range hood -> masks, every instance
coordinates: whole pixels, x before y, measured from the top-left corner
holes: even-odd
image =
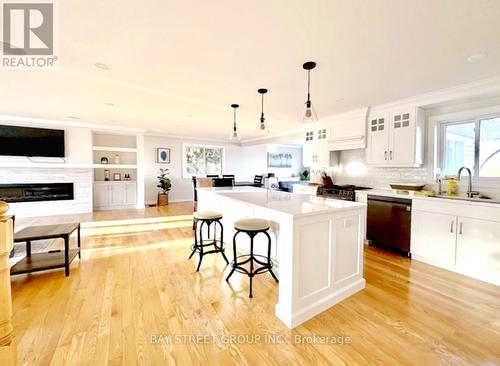
[[[366,148],[366,131],[367,119],[369,108],[367,107],[339,115],[332,116],[328,121],[331,131],[327,139],[330,151],[337,151],[355,149]]]

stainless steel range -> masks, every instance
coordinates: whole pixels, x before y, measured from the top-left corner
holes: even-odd
[[[364,190],[371,189],[367,187],[363,187],[352,185],[334,185],[332,186],[324,186],[318,187],[317,194],[319,196],[336,199],[351,201],[355,201],[355,190]]]

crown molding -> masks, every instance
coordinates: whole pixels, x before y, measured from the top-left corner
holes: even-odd
[[[81,122],[72,122],[60,120],[55,120],[20,116],[8,115],[0,115],[0,123],[7,122],[17,122],[30,124],[37,125],[44,125],[87,128],[91,129],[95,131],[112,131],[116,133],[129,134],[143,134],[147,131],[145,129],[133,128],[101,124],[96,124]]]
[[[488,97],[498,95],[500,95],[500,76],[484,79],[447,88],[440,89],[426,93],[417,95],[378,105],[372,107],[371,110],[378,111],[404,105],[413,105],[424,108],[431,108],[443,103],[458,102],[476,97]]]
[[[170,138],[172,139],[183,140],[183,142],[190,141],[203,141],[220,143],[229,144],[235,144],[233,143],[227,139],[208,138],[191,136],[179,135],[168,134],[159,132],[151,131],[147,131],[144,136],[157,137]]]

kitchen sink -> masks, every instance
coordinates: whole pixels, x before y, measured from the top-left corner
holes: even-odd
[[[471,198],[464,196],[454,196],[440,195],[436,195],[435,198],[449,199],[452,200],[460,200],[465,201],[478,202],[493,203],[500,204],[500,200],[493,199],[483,196],[475,197]]]

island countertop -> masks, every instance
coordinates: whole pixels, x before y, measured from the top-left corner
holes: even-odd
[[[253,206],[260,207],[286,214],[294,216],[303,216],[355,209],[362,207],[366,207],[365,203],[338,200],[312,196],[252,187],[219,187],[215,188],[198,188],[199,191],[210,191],[220,196],[249,204]]]
[[[252,187],[233,187],[199,188],[197,207],[200,211],[209,210],[222,212],[222,223],[221,240],[238,246],[236,251],[244,255],[252,252],[272,261],[274,273],[279,277],[278,296],[275,312],[278,318],[291,329],[295,327],[366,287],[363,275],[363,255],[367,207],[365,203],[337,200]],[[256,235],[250,240],[234,227],[234,223],[243,218],[256,218],[270,221],[267,235]],[[242,281],[243,286],[247,286],[247,281]],[[205,232],[208,236],[208,225]]]

